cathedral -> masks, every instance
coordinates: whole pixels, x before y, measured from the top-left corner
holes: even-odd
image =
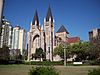
[[[32,55],[35,54],[37,48],[42,48],[42,49],[45,54],[45,59],[47,60],[54,61],[58,61],[63,60],[58,56],[53,56],[54,49],[55,47],[60,45],[60,44],[64,47],[65,44],[67,46],[68,44],[72,45],[76,43],[80,42],[80,38],[78,37],[69,37],[69,33],[63,25],[59,28],[55,35],[54,34],[54,18],[53,18],[50,6],[49,6],[46,16],[44,19],[44,23],[42,27],[39,22],[38,12],[36,10],[35,12],[33,20],[30,25],[30,31],[28,33],[28,61],[32,60],[36,60],[32,58]]]
[[[36,10],[35,12],[33,20],[30,25],[30,31],[28,33],[28,60],[30,61],[32,57],[32,54],[34,54],[37,47],[38,48],[42,48],[46,55],[45,56],[46,60],[54,61],[53,60],[53,56],[54,42],[54,21],[51,10],[50,6],[49,6],[46,16],[44,19],[44,24],[42,27],[39,22],[38,12]]]

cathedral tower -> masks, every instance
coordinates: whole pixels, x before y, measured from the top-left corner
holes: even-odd
[[[35,52],[36,48],[40,48],[40,46],[43,50],[44,48],[44,42],[43,44],[44,40],[43,35],[43,30],[40,26],[39,24],[39,20],[37,11],[35,11],[35,13],[32,23],[31,21],[30,30],[28,33],[28,59],[29,61],[32,57],[32,56]],[[42,41],[42,46],[41,44]],[[32,60],[33,60],[33,59],[32,58]]]
[[[46,17],[44,20],[44,26],[45,32],[45,36],[46,50],[46,59],[52,61],[53,61],[53,56],[54,42],[54,21],[51,10],[50,6],[49,6]]]

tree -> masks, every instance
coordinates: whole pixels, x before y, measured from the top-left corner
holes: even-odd
[[[79,61],[83,60],[87,59],[87,58],[89,55],[90,43],[86,42],[81,42],[76,44],[70,45],[68,45],[66,49],[67,58],[73,57],[73,55],[77,55],[78,62]],[[60,45],[54,49],[54,55],[61,55],[59,56],[63,58],[64,54],[64,50],[62,45]]]
[[[33,54],[33,58],[34,57],[36,58],[34,59],[41,58],[39,59],[44,58],[45,54],[44,56],[45,53],[44,53],[42,48],[40,47],[41,48],[36,48],[35,54]]]
[[[23,52],[22,59],[27,60],[27,50],[23,49]]]
[[[8,48],[5,44],[1,49],[0,47],[0,60],[9,60],[10,56],[9,51],[10,53],[9,46]]]
[[[61,44],[55,48],[54,51],[54,55],[58,55],[62,58],[64,58],[64,50],[62,45]]]
[[[89,51],[90,55],[90,58],[91,60],[100,59],[100,37],[96,37],[98,38],[93,38],[91,44],[90,53]]]
[[[90,48],[89,55],[90,60],[95,60],[100,63],[100,48],[98,46],[94,45]]]
[[[72,45],[71,48],[71,54],[76,54],[77,56],[77,58],[79,61],[86,60],[89,55],[90,44],[87,42],[80,42],[80,43]]]

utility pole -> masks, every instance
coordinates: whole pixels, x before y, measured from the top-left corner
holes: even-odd
[[[66,49],[64,47],[64,66],[66,66]]]
[[[66,55],[66,43],[64,41],[63,45],[64,43],[64,65],[65,67],[67,62]]]

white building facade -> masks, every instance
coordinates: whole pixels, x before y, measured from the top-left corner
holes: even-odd
[[[45,53],[46,60],[54,61],[53,60],[53,56],[54,42],[54,20],[51,12],[51,8],[49,7],[46,17],[44,20],[44,25],[42,26],[40,26],[39,21],[38,15],[37,11],[36,11],[32,22],[30,26],[30,31],[28,33],[28,60],[31,60],[32,56],[32,54],[34,54],[36,50],[36,48],[42,48]]]
[[[12,42],[12,28],[13,28],[10,22],[5,19],[3,19],[2,22],[3,22],[2,25],[2,31],[1,29],[2,33],[1,33],[0,46],[2,49],[3,45],[5,45],[9,47],[11,49],[12,44],[11,46]]]
[[[17,27],[13,28],[13,32],[12,39],[12,49],[18,49],[19,39],[19,33],[20,27],[19,26],[15,26]]]
[[[19,40],[18,49],[20,49],[21,53],[22,56],[23,54],[23,52],[26,48],[26,33],[25,29],[20,29],[19,34]]]
[[[4,0],[0,0],[0,40],[1,38],[2,29],[1,26],[2,28],[2,23],[3,11],[4,4]],[[1,44],[3,43],[0,41],[0,46],[3,46]]]
[[[19,49],[21,54],[22,56],[23,54],[23,50],[25,50],[26,46],[26,33],[25,29],[20,28],[20,26],[15,26],[17,27],[13,28],[12,42],[12,49]]]

